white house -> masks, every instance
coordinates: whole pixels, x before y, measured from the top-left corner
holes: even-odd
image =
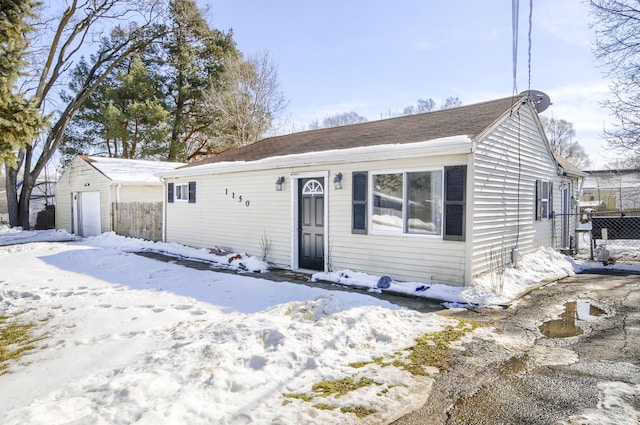
[[[180,163],[94,157],[78,155],[59,178],[56,187],[56,227],[83,236],[93,236],[104,232],[115,231],[120,234],[151,239],[160,239],[162,216],[163,185],[157,173],[173,169],[184,164]],[[122,222],[118,220],[118,213],[125,208],[130,218]],[[154,238],[154,227],[158,227],[158,236]]]
[[[165,189],[164,240],[199,247],[221,246],[234,251],[262,255],[278,267],[322,271],[348,269],[405,280],[463,285],[490,268],[497,258],[506,263],[540,247],[568,245],[576,222],[557,223],[553,212],[574,212],[581,172],[559,164],[550,150],[531,96],[506,98],[456,108],[334,128],[321,129],[268,138],[248,146],[162,173]]]

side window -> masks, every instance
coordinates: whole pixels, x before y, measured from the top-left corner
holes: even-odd
[[[177,201],[181,201],[183,202],[188,201],[188,184],[186,183],[182,183],[180,184],[175,184],[175,200]]]
[[[443,240],[465,241],[465,229],[466,177],[466,166],[450,166],[445,168],[444,181],[444,225]]]
[[[367,190],[368,184],[368,172],[354,172],[352,175],[352,233],[359,234],[367,234],[367,225],[368,219],[367,214],[368,208],[367,204],[368,196]]]
[[[536,200],[535,207],[535,218],[537,222],[543,219],[552,218],[553,198],[553,186],[551,181],[536,180],[535,189]]]

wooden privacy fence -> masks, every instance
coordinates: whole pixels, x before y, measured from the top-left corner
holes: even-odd
[[[129,202],[125,203],[112,203],[112,217],[113,221],[112,226],[114,232],[120,235],[144,239],[154,241],[158,241],[162,240],[162,202]]]

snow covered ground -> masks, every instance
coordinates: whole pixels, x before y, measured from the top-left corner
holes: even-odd
[[[385,424],[425,403],[433,378],[413,375],[400,368],[373,363],[357,370],[349,364],[396,356],[415,344],[414,339],[458,323],[444,315],[411,311],[361,292],[332,291],[285,282],[276,282],[243,275],[196,270],[139,256],[132,252],[150,250],[204,260],[227,268],[266,272],[266,265],[255,257],[215,256],[208,251],[172,244],[149,242],[107,234],[82,240],[62,231],[22,231],[0,226],[0,314],[39,324],[36,332],[44,337],[38,348],[11,365],[10,373],[0,376],[0,423],[5,424],[295,424],[359,423]],[[523,258],[518,269],[507,269],[502,279],[485,277],[466,288],[393,281],[387,290],[444,300],[447,306],[505,304],[540,282],[559,278],[599,263],[577,263],[548,249]],[[309,394],[314,383],[345,378],[372,379],[376,383],[339,396],[316,397],[311,402],[285,396],[292,393]],[[344,271],[313,276],[376,291],[379,277]],[[364,422],[352,413],[342,413],[341,407],[367,409],[372,412]],[[321,403],[333,410],[315,408]]]

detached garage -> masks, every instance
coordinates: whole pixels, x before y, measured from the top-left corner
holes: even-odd
[[[154,240],[161,240],[163,186],[160,178],[155,175],[160,172],[166,172],[184,164],[180,163],[95,157],[81,155],[76,157],[61,176],[56,186],[57,205],[56,210],[56,227],[84,237],[93,236],[112,231],[122,235]]]

